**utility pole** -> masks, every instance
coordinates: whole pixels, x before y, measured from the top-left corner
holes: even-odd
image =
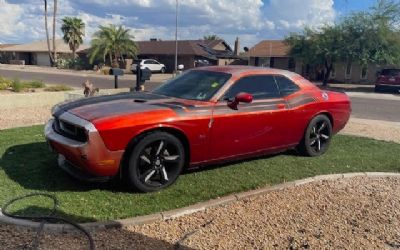
[[[176,22],[175,39],[175,75],[178,69],[178,11],[179,5],[178,0],[176,0]]]

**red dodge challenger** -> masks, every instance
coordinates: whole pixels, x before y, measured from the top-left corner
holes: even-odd
[[[183,169],[276,153],[295,148],[303,155],[312,156],[319,156],[327,151],[332,135],[344,128],[350,116],[351,104],[346,94],[321,90],[302,77],[294,73],[275,69],[238,66],[219,67],[215,66],[190,70],[150,92],[123,93],[117,95],[94,97],[57,105],[53,109],[54,118],[46,125],[45,134],[50,147],[59,154],[58,161],[59,166],[75,177],[83,180],[96,181],[103,181],[117,176],[127,178],[133,187],[142,192],[149,192],[159,190],[173,184]]]

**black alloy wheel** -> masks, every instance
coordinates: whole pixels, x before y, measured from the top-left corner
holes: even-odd
[[[161,132],[156,132],[147,135],[140,140],[135,146],[132,152],[129,163],[129,178],[132,185],[138,190],[142,192],[153,192],[167,187],[175,182],[182,170],[185,162],[185,151],[183,146],[179,139],[169,133]]]
[[[313,156],[319,156],[323,154],[328,150],[330,143],[332,135],[332,126],[331,122],[327,116],[323,115],[319,115],[312,119],[308,126],[306,130],[302,141],[299,145],[298,149],[303,155],[315,157]]]

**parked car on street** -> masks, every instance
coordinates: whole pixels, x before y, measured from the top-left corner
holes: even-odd
[[[154,72],[165,73],[166,71],[166,66],[163,64],[153,59],[145,59],[140,61],[140,68],[143,69],[148,69],[152,71],[150,72]],[[132,64],[131,68],[131,72],[136,73],[137,65],[138,64]]]
[[[45,135],[50,146],[59,156],[59,166],[75,177],[83,180],[102,181],[120,177],[125,178],[138,190],[145,192],[156,191],[173,184],[183,170],[206,165],[237,160],[294,149],[306,156],[320,156],[328,150],[332,136],[344,128],[350,116],[351,109],[350,100],[345,93],[326,91],[320,89],[299,75],[292,72],[274,69],[243,66],[214,66],[192,69],[187,71],[150,92],[140,92],[88,98],[55,106],[52,113],[54,118],[47,123],[45,130]]]
[[[399,92],[400,90],[400,69],[390,68],[392,69],[385,69],[381,70],[378,74],[377,80],[375,84],[375,92],[386,91],[394,91]]]

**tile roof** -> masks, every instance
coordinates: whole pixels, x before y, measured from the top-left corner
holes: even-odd
[[[287,55],[289,50],[289,46],[284,43],[284,41],[280,40],[265,40],[260,42],[250,49],[248,53],[246,53],[247,56],[254,57],[287,57]]]
[[[178,55],[190,55],[201,56],[212,59],[216,59],[218,57],[234,57],[233,53],[230,47],[222,40],[214,40],[210,41],[206,40],[178,40]],[[139,54],[144,55],[175,55],[175,41],[138,41],[137,44],[139,48]],[[224,51],[216,50],[213,48],[222,42],[228,48]]]
[[[7,52],[47,52],[48,50],[47,44],[47,40],[43,40],[41,41],[36,41],[28,44],[24,44],[16,45],[5,47],[0,47],[0,51]],[[61,39],[57,39],[56,42],[57,53],[72,53],[70,49],[68,44],[64,43],[65,42]],[[86,45],[81,45],[78,50],[77,52],[81,51],[89,47]],[[50,47],[53,48],[52,44],[53,44],[51,39],[50,42]]]
[[[12,46],[17,45],[15,44],[0,44],[0,49]]]

